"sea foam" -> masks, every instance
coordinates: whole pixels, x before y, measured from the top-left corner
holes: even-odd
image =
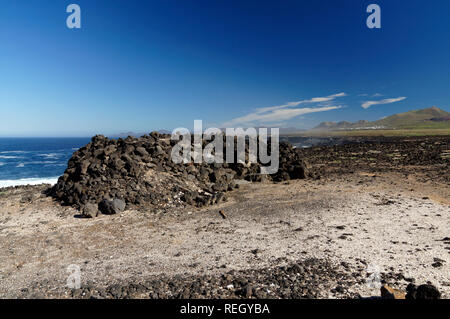
[[[0,180],[0,188],[15,186],[32,185],[46,184],[50,184],[53,185],[57,183],[58,177],[51,177],[47,178],[29,178],[14,180]]]

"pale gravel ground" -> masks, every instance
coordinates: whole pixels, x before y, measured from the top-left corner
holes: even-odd
[[[314,257],[337,263],[344,261],[350,264],[351,271],[365,271],[370,264],[384,272],[401,272],[407,277],[415,278],[419,284],[429,281],[437,286],[446,298],[450,296],[449,256],[450,248],[442,239],[450,236],[450,212],[448,188],[414,184],[414,181],[402,181],[400,176],[382,176],[375,178],[362,174],[328,181],[297,181],[286,184],[258,184],[246,185],[231,193],[229,202],[202,210],[190,209],[164,214],[152,212],[144,213],[128,211],[116,216],[102,216],[95,219],[73,218],[77,212],[70,208],[62,208],[48,198],[39,196],[35,190],[33,203],[19,203],[23,195],[34,191],[14,191],[19,194],[0,197],[0,297],[14,297],[19,295],[20,289],[33,286],[35,282],[45,283],[50,291],[64,291],[68,264],[78,264],[82,270],[82,284],[108,285],[117,282],[130,282],[155,274],[189,274],[220,273],[232,269],[259,268],[284,264],[300,259]],[[352,291],[368,296],[379,296],[379,290],[365,285],[352,286]],[[444,260],[444,265],[438,269],[431,265],[436,257]],[[228,219],[223,219],[218,213],[219,208],[225,211]],[[401,281],[394,285],[403,289],[408,282]],[[346,232],[347,239],[338,238]],[[425,193],[432,199],[423,199]]]

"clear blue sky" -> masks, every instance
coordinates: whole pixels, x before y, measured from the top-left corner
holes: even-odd
[[[29,0],[25,1],[3,0],[0,5],[0,136],[84,136],[99,133],[108,134],[131,131],[142,132],[165,128],[192,127],[194,119],[202,119],[208,126],[273,125],[308,128],[322,121],[357,120],[361,119],[374,120],[391,114],[435,105],[448,111],[450,106],[450,1],[389,0],[271,1],[171,1]],[[72,3],[80,4],[82,12],[82,28],[74,31],[66,27],[66,6]],[[375,2],[381,6],[381,29],[368,29],[366,25],[366,6]],[[366,101],[385,102],[362,108]]]

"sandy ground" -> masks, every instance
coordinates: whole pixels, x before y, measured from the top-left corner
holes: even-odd
[[[119,215],[88,219],[78,218],[78,212],[68,207],[62,207],[40,193],[44,187],[27,187],[4,191],[0,189],[0,298],[22,296],[24,290],[39,285],[47,288],[49,295],[66,290],[67,268],[70,264],[80,265],[82,285],[106,286],[118,282],[130,282],[153,275],[220,274],[227,270],[255,269],[286,264],[292,261],[314,257],[338,264],[345,262],[349,272],[400,274],[405,278],[391,282],[394,287],[404,288],[412,278],[419,284],[430,282],[438,287],[445,298],[450,297],[449,255],[450,251],[450,189],[446,184],[417,182],[416,176],[396,173],[376,174],[361,172],[324,180],[302,180],[281,184],[245,184],[228,195],[228,202],[205,209],[184,209],[168,213],[127,211]],[[364,296],[378,296],[379,290],[364,284],[354,284],[350,290]],[[224,210],[226,219],[219,214],[219,210]]]

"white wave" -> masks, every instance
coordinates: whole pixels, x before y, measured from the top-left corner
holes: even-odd
[[[0,167],[6,164],[1,162],[0,163]]]
[[[0,154],[18,154],[29,153],[29,151],[23,151],[19,150],[17,151],[1,151]]]
[[[44,157],[47,158],[55,158],[55,159],[59,157],[60,155],[61,157],[61,154],[55,153],[46,153],[42,154],[38,154],[38,156]]]
[[[25,167],[25,163],[20,163],[15,167],[17,168],[21,168]]]
[[[59,177],[51,177],[47,178],[29,178],[14,180],[0,180],[0,188],[6,187],[17,186],[30,185],[49,184],[53,185],[56,184]]]
[[[18,156],[12,156],[0,155],[0,159],[17,159],[22,158],[24,157]]]
[[[29,162],[25,162],[25,164],[37,165],[50,164],[56,164],[59,162],[55,161],[31,161]]]

